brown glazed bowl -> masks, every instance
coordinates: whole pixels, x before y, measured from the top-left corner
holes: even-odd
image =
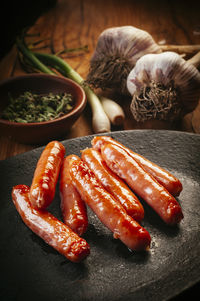
[[[80,116],[86,105],[86,96],[84,90],[76,83],[72,80],[54,75],[40,74],[29,74],[31,75],[18,76],[5,80],[0,83],[0,112],[4,109],[8,103],[9,98],[8,94],[10,93],[12,97],[16,97],[26,91],[29,91],[33,93],[46,94],[50,92],[55,93],[59,93],[64,92],[71,93],[75,103],[74,108],[68,113],[57,119],[49,121],[34,123],[23,123],[11,122],[0,118],[0,134],[11,137],[18,142],[26,144],[42,144],[52,140],[62,138],[73,125]]]

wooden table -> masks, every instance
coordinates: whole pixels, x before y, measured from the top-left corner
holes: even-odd
[[[200,44],[200,30],[199,7],[198,1],[155,1],[107,0],[83,0],[60,0],[52,7],[40,16],[38,18],[28,31],[33,34],[40,34],[39,39],[44,39],[44,41],[38,45],[43,51],[51,53],[56,53],[66,48],[75,48],[88,45],[88,52],[83,51],[65,54],[63,57],[81,76],[85,78],[89,69],[89,61],[94,50],[99,35],[104,29],[114,26],[132,25],[147,31],[152,35],[157,43],[176,44],[180,45],[189,44]],[[24,73],[17,59],[17,54],[14,46],[0,62],[0,80]],[[26,145],[20,144],[0,133],[0,158],[1,160],[32,149],[38,145]],[[65,139],[88,135],[93,133],[91,125],[91,115],[90,108],[86,107],[85,111],[73,127],[66,135]],[[123,127],[113,127],[112,130],[122,130],[144,128],[155,128],[157,129],[168,128],[168,125],[158,122],[150,122],[143,124],[139,124],[134,121],[129,111],[129,102],[125,102],[120,100],[123,106],[126,114],[126,118]],[[178,130],[191,130],[189,129],[184,129],[182,124],[180,123],[174,128]]]

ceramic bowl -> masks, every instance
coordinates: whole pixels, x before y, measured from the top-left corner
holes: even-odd
[[[74,108],[68,113],[59,118],[49,121],[33,123],[23,123],[11,122],[0,118],[0,131],[1,135],[6,135],[23,144],[40,144],[63,137],[74,124],[80,116],[86,105],[86,96],[84,90],[72,80],[58,76],[43,74],[29,74],[31,75],[18,76],[5,80],[0,83],[0,110],[2,111],[8,103],[9,99],[9,92],[14,98],[27,91],[39,94],[47,94],[51,92],[55,94],[63,92],[69,93],[72,95],[74,102]]]

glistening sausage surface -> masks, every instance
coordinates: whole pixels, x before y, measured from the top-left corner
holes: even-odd
[[[160,184],[149,174],[131,157],[121,147],[111,144],[105,144],[101,149],[102,156],[109,168],[125,181],[133,190],[136,193],[148,203],[159,215],[166,223],[171,225],[179,223],[183,217],[183,213],[179,204],[173,196]]]
[[[100,152],[92,148],[87,148],[80,153],[82,153],[81,157],[82,159],[94,173],[97,178],[108,192],[113,195],[116,200],[120,202],[130,216],[131,216],[137,221],[141,221],[144,216],[144,210],[142,205],[136,196],[122,180],[108,168],[101,156]]]
[[[70,155],[64,158],[60,173],[60,183],[59,183],[61,203],[61,209],[64,223],[66,224],[74,231],[79,235],[82,235],[87,230],[88,224],[88,220],[86,206],[84,202],[81,198],[80,195],[74,185],[73,185],[69,171],[69,167],[74,160],[80,160],[79,156],[74,155]]]
[[[135,160],[149,173],[162,185],[174,196],[178,196],[182,190],[182,184],[179,179],[161,167],[142,156],[134,152],[119,142],[108,136],[95,136],[92,141],[92,145],[96,150],[100,151],[101,147],[106,144],[109,143],[116,145],[122,148]]]
[[[27,226],[35,233],[39,236],[47,243],[70,260],[74,262],[79,262],[89,255],[90,251],[89,246],[85,240],[81,238],[75,233],[66,225],[60,221],[50,213],[45,210],[34,209],[29,199],[29,194],[30,190],[28,186],[24,185],[18,185],[14,187],[13,186],[12,195],[13,202],[22,219]]]
[[[50,205],[53,200],[55,194],[56,184],[58,180],[59,173],[63,158],[64,158],[65,150],[64,146],[60,142],[56,141],[51,141],[53,142],[48,143],[41,155],[37,163],[32,182],[30,189],[30,200],[32,204],[35,208],[43,209]]]
[[[108,193],[97,179],[92,171],[88,167],[85,162],[81,161],[74,161],[71,165],[70,169],[70,173],[73,181],[83,200],[88,204],[98,217],[104,225],[108,227],[112,231],[115,238],[119,238],[127,247],[133,250],[145,250],[149,247],[151,239],[149,233],[141,226],[134,220],[129,216],[123,207],[119,202],[114,199],[112,195]]]

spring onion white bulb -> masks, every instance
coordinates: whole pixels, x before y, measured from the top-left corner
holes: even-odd
[[[122,108],[119,104],[112,100],[106,97],[102,96],[100,96],[100,99],[104,110],[109,119],[113,125],[117,125],[118,126],[123,124],[125,117],[125,116],[124,112]]]
[[[100,101],[96,94],[87,86],[85,86],[85,90],[88,101],[90,104],[92,112],[92,124],[94,133],[100,133],[109,132],[111,129],[110,121],[104,110]]]

